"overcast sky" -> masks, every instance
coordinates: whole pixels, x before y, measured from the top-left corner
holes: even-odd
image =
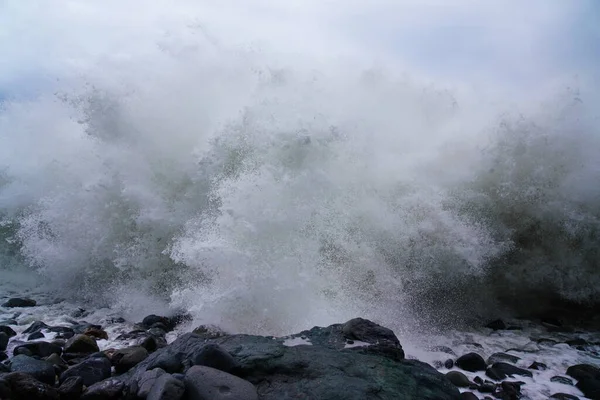
[[[593,0],[331,0],[214,0],[208,1],[124,0],[0,0],[0,96],[28,95],[56,84],[56,79],[79,69],[83,70],[98,60],[117,56],[123,58],[144,54],[166,37],[176,40],[188,26],[201,26],[204,32],[217,43],[245,45],[256,43],[287,52],[317,56],[353,55],[368,62],[396,62],[426,74],[468,82],[494,81],[498,84],[533,87],[548,81],[574,76],[597,77],[600,64],[600,2]]]

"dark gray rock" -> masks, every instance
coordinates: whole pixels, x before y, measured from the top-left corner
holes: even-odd
[[[547,369],[547,365],[543,363],[535,362],[534,362],[527,368],[535,370],[545,370]]]
[[[76,376],[71,376],[64,381],[60,386],[58,390],[61,400],[75,400],[79,399],[83,391],[84,385],[82,377]]]
[[[0,351],[0,362],[5,360],[8,359],[8,355],[4,351]],[[0,371],[1,373],[1,369]]]
[[[430,351],[435,352],[440,352],[448,354],[454,356],[456,356],[456,353],[450,348],[446,346],[435,346],[431,348],[430,347]]]
[[[594,366],[587,364],[580,364],[569,367],[566,372],[566,374],[578,380],[589,379],[593,379],[600,380],[600,369]]]
[[[16,336],[16,332],[9,326],[4,325],[0,325],[0,332],[4,333],[5,334],[10,338]]]
[[[12,308],[21,307],[33,307],[37,305],[36,301],[28,298],[11,298],[6,302],[2,304],[2,307]]]
[[[6,333],[2,332],[0,332],[0,351],[5,351],[9,342],[9,337]]]
[[[482,393],[493,393],[496,391],[497,387],[498,386],[494,383],[489,381],[485,381],[484,383],[480,384],[477,390]]]
[[[43,341],[38,341],[36,342],[26,343],[18,346],[14,348],[13,353],[14,356],[21,354],[37,356],[43,358],[50,356],[51,354],[55,354],[62,355],[62,348],[55,344]]]
[[[140,398],[146,398],[150,392],[155,383],[160,376],[166,374],[166,372],[159,368],[154,369],[150,370],[144,372],[139,379],[139,381],[133,381],[130,385],[131,392],[135,394]]]
[[[502,362],[497,362],[487,369],[486,375],[492,379],[497,380],[502,380],[509,376],[517,375],[522,376],[532,377],[533,375],[530,371],[514,366],[514,365]]]
[[[56,379],[56,374],[53,365],[47,362],[23,355],[17,355],[11,359],[10,368],[11,372],[21,372],[30,375],[41,382],[53,385]]]
[[[229,373],[238,367],[238,363],[224,348],[217,344],[211,343],[202,347],[192,355],[191,361],[193,365],[199,365],[214,368]]]
[[[474,393],[470,392],[462,392],[460,398],[462,400],[479,400],[479,399]]]
[[[93,384],[88,387],[81,397],[81,400],[118,400],[122,398],[125,387],[125,383],[119,379],[111,378]]]
[[[161,324],[164,328],[164,330],[169,331],[173,329],[174,325],[170,319],[166,317],[162,316],[153,315],[149,315],[144,318],[142,322],[142,326],[146,329],[149,329],[157,324]]]
[[[74,334],[74,330],[72,328],[64,326],[51,326],[47,328],[49,330],[48,331],[60,334],[66,334],[64,333]]]
[[[551,383],[552,382],[559,383],[572,386],[573,385],[573,381],[570,379],[566,377],[560,376],[554,376],[550,378]]]
[[[561,393],[557,393],[550,396],[550,399],[567,400],[579,400],[579,397],[569,394]]]
[[[188,399],[201,400],[225,400],[229,399],[244,400],[258,400],[258,396],[256,388],[249,382],[235,376],[213,368],[202,366],[193,366],[186,372],[184,381],[185,385],[186,396]]]
[[[31,334],[27,337],[28,342],[29,341],[36,340],[38,339],[42,339],[45,338],[45,335],[41,332],[35,332]]]
[[[313,345],[288,347],[283,344],[284,340],[248,335],[226,335],[210,339],[191,333],[180,336],[174,343],[155,352],[122,377],[137,382],[146,370],[167,365],[178,370],[166,372],[180,372],[182,362],[189,361],[196,351],[209,343],[220,344],[239,364],[236,375],[254,384],[262,400],[291,400],[299,397],[320,399],[368,400],[372,399],[385,400],[389,399],[454,400],[461,398],[458,390],[446,377],[427,364],[411,360],[406,360],[373,351],[372,348],[379,349],[380,345],[372,345],[359,348],[345,348],[346,340],[341,333],[341,323],[324,328],[314,328],[304,334]]]
[[[447,359],[444,363],[444,367],[448,369],[449,369],[453,368],[454,364],[454,361],[451,359]]]
[[[37,332],[39,332],[43,329],[47,329],[48,325],[41,321],[35,321],[25,330],[22,332],[25,334],[29,334]]]
[[[578,381],[576,387],[588,398],[595,400],[600,400],[600,380],[592,378],[585,378]]]
[[[467,371],[472,372],[482,371],[486,370],[487,365],[485,361],[479,354],[475,353],[467,353],[456,360],[455,364],[460,368]]]
[[[144,347],[137,346],[121,349],[113,353],[111,360],[113,367],[114,365],[116,373],[123,373],[127,371],[148,357],[148,352]]]
[[[358,340],[372,344],[379,344],[395,346],[400,346],[400,342],[395,335],[392,330],[381,326],[371,321],[361,318],[355,318],[345,323],[342,327],[342,332],[347,339]]]
[[[446,376],[455,386],[460,387],[468,387],[472,384],[471,383],[467,376],[462,373],[458,371],[451,371],[447,373],[446,372]]]
[[[487,361],[488,366],[497,362],[508,362],[513,364],[517,363],[520,359],[519,357],[505,353],[495,353],[490,356]]]
[[[8,400],[59,400],[59,394],[54,388],[36,379],[32,376],[21,372],[14,372],[0,377],[0,398]]]
[[[109,360],[105,358],[89,358],[71,367],[60,375],[60,383],[64,382],[68,378],[74,376],[79,376],[83,378],[83,382],[85,386],[89,386],[108,378],[111,376],[111,364]]]
[[[92,337],[82,334],[78,334],[73,337],[67,341],[64,349],[65,353],[76,353],[89,354],[94,353],[99,351],[99,348],[96,342]]]
[[[184,382],[167,374],[162,374],[156,381],[152,387],[146,399],[149,400],[178,400],[182,399],[185,391],[185,387]]]
[[[507,327],[503,320],[499,319],[497,319],[487,324],[485,327],[492,329],[495,331],[498,330],[505,330]]]

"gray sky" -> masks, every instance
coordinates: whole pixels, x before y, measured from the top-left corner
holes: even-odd
[[[497,86],[534,87],[576,76],[597,80],[600,63],[600,3],[594,0],[361,0],[287,0],[210,0],[200,1],[132,0],[126,1],[64,0],[46,1],[0,0],[0,96],[19,96],[54,86],[57,78],[87,69],[96,62],[111,57],[125,59],[145,54],[160,40],[178,41],[187,26],[200,26],[211,39],[220,44],[259,45],[285,52],[322,57],[351,55],[364,62],[406,67],[407,71],[468,83],[494,82]]]

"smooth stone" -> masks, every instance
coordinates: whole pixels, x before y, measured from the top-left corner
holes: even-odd
[[[185,391],[185,386],[184,382],[167,374],[163,374],[156,380],[149,393],[146,400],[178,400],[182,399]]]
[[[514,364],[518,362],[521,358],[505,353],[498,352],[500,353],[495,353],[490,356],[487,361],[488,366],[497,362],[509,362]]]
[[[67,341],[65,345],[64,352],[67,353],[94,353],[99,351],[99,348],[95,340],[89,336],[82,334],[78,334]]]
[[[75,400],[79,399],[83,391],[84,387],[83,378],[76,376],[71,376],[64,381],[59,387],[58,390],[61,400]]]
[[[10,372],[21,372],[30,375],[41,382],[51,385],[55,384],[56,374],[53,365],[47,362],[23,355],[17,355],[10,360]]]
[[[166,372],[160,368],[156,368],[151,370],[145,371],[137,382],[133,386],[129,386],[132,388],[132,392],[136,393],[139,398],[146,398],[150,392],[155,383],[160,376],[166,374]]]
[[[545,370],[547,369],[547,365],[543,363],[535,362],[534,362],[527,368],[535,370]]]
[[[81,400],[117,400],[122,398],[123,392],[125,388],[125,383],[119,379],[111,378],[93,384],[87,388],[81,397]]]
[[[33,307],[37,305],[36,301],[28,298],[11,298],[6,302],[2,304],[2,307],[11,308],[16,308]]]
[[[576,387],[588,398],[596,400],[600,399],[600,380],[592,378],[585,378],[578,381]]]
[[[30,334],[35,332],[39,332],[43,329],[46,329],[50,327],[42,321],[35,321],[25,330],[22,332],[25,334]]]
[[[35,332],[31,334],[27,337],[28,342],[29,341],[36,340],[38,339],[42,339],[45,338],[45,335],[41,332]]]
[[[486,381],[478,387],[478,391],[482,393],[494,393],[496,390],[497,386],[496,384],[492,382]]]
[[[484,326],[486,327],[495,330],[493,331],[500,330],[504,330],[508,327],[507,326],[502,319],[498,319],[491,322]]]
[[[96,327],[88,327],[88,328],[84,330],[83,334],[97,339],[101,339],[108,340],[108,336],[107,332],[103,330]]]
[[[241,400],[258,400],[258,394],[256,388],[249,382],[235,376],[213,368],[202,366],[193,366],[186,372],[184,381],[187,399],[202,400],[226,400],[230,399]]]
[[[495,380],[502,380],[509,376],[517,375],[531,377],[534,375],[530,371],[514,366],[514,365],[502,362],[497,362],[487,369],[486,374],[489,377]]]
[[[600,368],[587,364],[578,364],[573,366],[572,366],[567,369],[566,374],[574,378],[579,381],[585,379],[593,379],[600,380]]]
[[[18,346],[14,348],[13,353],[14,356],[21,354],[38,356],[44,358],[49,356],[52,354],[62,354],[62,348],[55,344],[43,341],[37,341],[23,344]]]
[[[454,361],[451,359],[447,359],[444,363],[444,367],[448,369],[449,369],[453,368],[454,364]]]
[[[471,383],[466,375],[465,376],[462,372],[456,371],[451,371],[447,373],[446,372],[446,376],[455,386],[460,387],[468,387],[472,384]]]
[[[19,372],[13,372],[0,377],[0,398],[8,400],[60,400],[59,395],[56,389],[49,385],[42,382],[27,374]]]
[[[485,361],[479,354],[475,353],[467,353],[456,360],[455,364],[460,368],[467,371],[472,372],[482,371],[486,370],[487,365]]]
[[[470,392],[462,392],[460,396],[461,400],[479,400],[479,399],[474,393]]]
[[[7,354],[5,353],[7,352],[1,351],[0,352],[0,362],[8,359],[9,358]]]
[[[148,357],[148,351],[144,348],[140,346],[136,346],[118,350],[114,352],[112,356],[111,361],[117,373],[123,373],[127,371]]]
[[[342,327],[342,334],[348,339],[357,340],[372,344],[379,344],[396,346],[400,346],[400,343],[398,339],[391,329],[379,325],[371,321],[361,318],[355,318],[345,323]]]
[[[109,360],[105,358],[91,358],[81,362],[81,363],[72,366],[60,375],[60,383],[64,382],[68,378],[74,376],[78,376],[82,377],[85,386],[89,386],[108,378],[111,376],[111,364]]]
[[[210,367],[229,373],[235,369],[239,364],[224,348],[217,344],[207,344],[194,353],[192,357],[192,364]]]
[[[10,338],[16,336],[17,334],[10,326],[4,325],[0,325],[0,332],[4,333],[5,334]]]
[[[5,351],[7,348],[9,341],[9,337],[6,333],[2,332],[0,332],[0,351]]]

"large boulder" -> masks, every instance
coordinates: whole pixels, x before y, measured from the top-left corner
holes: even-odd
[[[72,353],[89,354],[94,353],[99,351],[99,348],[95,340],[91,337],[87,335],[82,334],[78,334],[69,339],[66,344],[64,349],[65,353]]]
[[[13,353],[14,356],[21,354],[40,357],[43,358],[50,356],[52,354],[56,354],[61,355],[63,349],[58,345],[53,343],[42,341],[38,341],[36,342],[26,343],[18,346],[14,348]]]
[[[39,381],[32,376],[21,372],[14,372],[0,377],[0,399],[13,400],[11,399],[36,400],[59,400],[59,395],[56,389],[47,384]]]
[[[404,359],[400,345],[385,328],[378,330],[370,321],[358,323],[366,329],[354,329],[356,322],[349,324],[338,324],[323,328],[316,327],[291,337],[278,339],[249,335],[202,336],[192,333],[182,335],[170,345],[157,351],[120,378],[127,379],[130,383],[139,382],[146,371],[156,368],[160,368],[170,373],[182,372],[207,344],[216,344],[233,357],[237,364],[232,373],[254,385],[261,400],[280,400],[306,398],[358,400],[379,399],[459,400],[460,396],[458,389],[442,374],[429,365],[418,361]],[[290,338],[304,338],[301,345],[290,344]],[[188,371],[197,371],[199,367],[191,367]],[[348,341],[361,340],[359,344]]]
[[[123,373],[127,371],[145,359],[148,355],[148,351],[144,348],[140,346],[134,346],[115,351],[111,358],[112,365],[114,366],[117,373]]]
[[[33,307],[37,305],[36,301],[31,299],[25,298],[10,298],[9,300],[2,304],[2,307],[12,308],[21,307]]]
[[[62,383],[72,376],[78,376],[82,378],[84,386],[89,386],[108,378],[111,376],[111,364],[108,359],[99,357],[100,358],[89,358],[80,363],[73,366],[68,369],[60,375],[60,382]]]
[[[196,400],[226,400],[230,399],[243,400],[258,400],[258,395],[255,387],[249,382],[240,378],[216,369],[204,366],[194,366],[187,371],[184,380],[186,394],[188,398]],[[169,375],[163,375],[160,379],[164,379]]]
[[[39,360],[23,355],[17,355],[11,359],[10,368],[11,372],[19,372],[27,374],[44,383],[51,385],[55,384],[56,374],[53,365],[45,361]]]

